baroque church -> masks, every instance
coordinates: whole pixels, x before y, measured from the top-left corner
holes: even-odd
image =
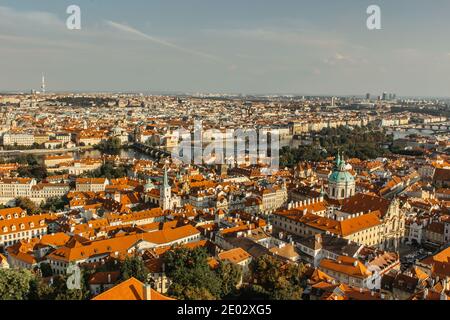
[[[348,219],[352,217],[369,213],[377,213],[382,225],[379,229],[380,249],[387,250],[398,250],[400,244],[404,239],[406,231],[405,221],[406,217],[404,212],[401,210],[399,200],[395,198],[392,200],[385,199],[373,194],[356,193],[355,180],[353,176],[348,170],[347,165],[342,155],[338,154],[336,160],[334,169],[328,180],[328,188],[327,197],[333,210],[327,212],[333,219]]]

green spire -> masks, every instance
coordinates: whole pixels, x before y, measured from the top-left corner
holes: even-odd
[[[345,170],[346,162],[344,158],[344,153],[342,152],[340,163],[340,170],[343,171]]]
[[[336,158],[336,167],[339,168],[341,163],[340,152],[338,151]]]

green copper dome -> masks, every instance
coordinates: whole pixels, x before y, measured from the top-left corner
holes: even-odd
[[[356,181],[354,179],[354,178],[349,172],[345,171],[334,171],[329,178],[329,182],[337,182],[335,183],[342,182],[340,183],[344,182],[347,183]]]
[[[337,157],[336,158],[336,164],[333,172],[330,176],[329,178],[329,182],[342,183],[354,183],[355,180],[353,176],[345,169],[346,167],[346,163],[343,156],[342,156],[338,153]]]

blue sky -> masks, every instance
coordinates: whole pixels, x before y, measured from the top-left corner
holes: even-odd
[[[277,1],[257,0],[163,0],[115,1],[107,0],[0,1],[0,91],[38,89],[41,73],[45,72],[49,91],[132,91],[270,93],[362,95],[368,92],[379,94],[384,91],[394,92],[402,96],[450,96],[450,1],[444,0],[423,1],[413,0],[368,1],[364,0],[281,0]],[[77,31],[66,30],[66,7],[72,4],[80,5],[82,15],[82,29]],[[372,4],[380,5],[382,14],[382,30],[370,31],[366,28],[366,8]]]

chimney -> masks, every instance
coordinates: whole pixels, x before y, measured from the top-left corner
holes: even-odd
[[[148,284],[144,284],[143,288],[144,290],[144,300],[148,301],[152,300],[151,295],[151,286]]]

